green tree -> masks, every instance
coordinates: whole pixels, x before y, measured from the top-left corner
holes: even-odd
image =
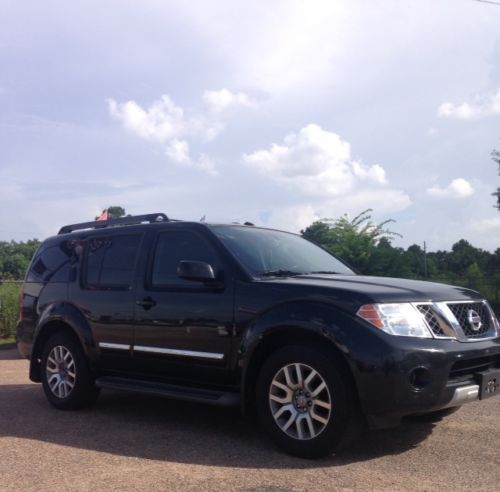
[[[393,247],[388,237],[381,237],[374,250],[366,273],[371,275],[397,277],[413,278],[415,276],[412,271],[411,267],[406,258],[404,249]]]
[[[107,208],[109,220],[110,219],[116,219],[127,216],[130,216],[130,214],[127,215],[125,210],[123,207],[119,206],[110,206]],[[98,217],[95,217],[96,221]]]
[[[8,242],[4,241],[0,241],[0,279],[7,280],[19,280],[23,278],[30,262],[34,254],[40,245],[39,241],[35,239],[24,242],[20,242],[12,241]]]
[[[120,206],[111,206],[109,207],[108,208],[109,218],[114,219],[120,218],[126,216],[126,212],[124,208]]]
[[[370,214],[371,210],[367,210],[351,220],[345,215],[337,219],[325,219],[315,222],[301,232],[303,236],[343,259],[363,274],[421,279],[459,285],[477,290],[489,300],[496,313],[500,315],[500,247],[493,254],[475,247],[463,238],[453,245],[451,251],[428,252],[426,256],[427,264],[427,277],[424,268],[425,255],[423,249],[417,244],[409,246],[406,250],[392,246],[391,241],[397,234],[387,229],[387,224],[394,221],[388,220],[377,225],[372,223]]]
[[[372,259],[379,243],[382,239],[386,239],[389,243],[392,238],[400,235],[387,229],[387,225],[395,220],[389,219],[378,224],[372,222],[370,213],[373,209],[367,209],[351,220],[346,214],[336,219],[327,218],[315,222],[310,226],[301,231],[302,236],[321,246],[341,258],[362,273],[369,274],[373,271]]]
[[[426,278],[425,271],[426,254],[420,245],[414,244],[409,246],[404,253],[404,263],[410,272],[409,278],[421,279]],[[427,255],[427,279],[437,275],[437,268],[435,259],[428,254]]]
[[[459,275],[465,275],[468,269],[472,264],[476,263],[479,269],[484,263],[484,254],[483,250],[474,247],[467,241],[461,238],[457,243],[453,244],[451,254],[448,255],[448,263],[447,268],[452,271],[453,271]]]

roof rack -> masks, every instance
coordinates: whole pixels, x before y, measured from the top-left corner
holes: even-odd
[[[169,218],[163,213],[155,213],[153,214],[137,215],[102,221],[94,221],[69,225],[64,226],[59,230],[58,234],[66,234],[77,230],[105,228],[111,226],[116,226],[138,224],[142,223],[169,222]]]

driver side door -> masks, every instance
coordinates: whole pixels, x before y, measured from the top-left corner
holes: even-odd
[[[136,294],[136,318],[133,353],[134,363],[143,372],[167,380],[188,382],[228,382],[230,378],[229,366],[233,335],[233,310],[234,298],[233,279],[229,269],[222,260],[213,244],[202,232],[179,227],[169,227],[158,232],[153,239],[145,280],[142,286],[138,286]],[[178,262],[183,261],[202,261],[210,264],[221,280],[215,284],[187,280],[177,277]]]

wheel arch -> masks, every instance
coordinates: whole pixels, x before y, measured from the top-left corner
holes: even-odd
[[[242,373],[241,390],[241,396],[242,412],[245,414],[255,414],[255,395],[257,383],[262,366],[267,358],[276,350],[288,345],[304,345],[313,346],[333,357],[338,368],[342,374],[350,383],[354,385],[356,397],[358,393],[355,379],[345,354],[337,345],[332,338],[311,329],[308,329],[302,326],[287,325],[285,326],[278,326],[267,331],[259,337],[259,341],[253,349],[245,365]]]
[[[92,352],[95,346],[90,328],[82,314],[73,306],[67,304],[55,305],[48,307],[40,318],[40,322],[36,328],[32,352],[31,352],[29,376],[32,381],[41,383],[40,368],[41,357],[44,345],[50,337],[59,332],[66,332],[71,334],[78,342],[86,356],[92,357]]]

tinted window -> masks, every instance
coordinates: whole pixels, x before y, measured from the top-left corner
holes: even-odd
[[[152,273],[152,285],[157,286],[174,285],[199,286],[194,282],[181,279],[177,276],[177,268],[181,260],[191,260],[207,262],[215,268],[216,261],[216,257],[212,247],[205,239],[197,234],[190,231],[169,231],[159,235],[155,250],[154,261]]]
[[[284,272],[282,273],[299,274],[311,273],[354,274],[351,270],[339,260],[319,247],[299,236],[294,234],[273,230],[250,227],[226,226],[213,226],[212,230],[233,254],[246,268],[250,272],[256,276]]]
[[[27,281],[57,282],[66,282],[69,280],[70,260],[73,253],[72,244],[68,241],[63,241],[56,245],[46,247],[42,247],[33,259],[30,270],[28,274]]]
[[[119,236],[100,238],[93,238],[88,240],[85,268],[85,283],[88,288],[103,288],[107,289],[116,288],[127,288],[131,285],[141,238],[141,235],[124,235]]]

